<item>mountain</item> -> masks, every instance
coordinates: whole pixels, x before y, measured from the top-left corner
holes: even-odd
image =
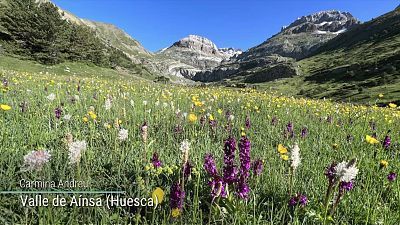
[[[131,36],[121,29],[112,24],[98,22],[80,18],[69,12],[58,7],[60,13],[64,19],[72,23],[79,25],[88,27],[95,31],[97,36],[106,44],[122,51],[130,58],[136,63],[141,63],[140,56],[149,56],[152,54],[146,50],[139,42],[131,37]],[[40,2],[52,2],[49,0],[37,0]]]
[[[301,91],[303,95],[317,97],[327,97],[337,99],[355,98],[359,101],[366,101],[372,97],[376,97],[379,93],[385,93],[385,97],[400,100],[400,8],[396,8],[395,10],[358,26],[329,41],[312,54],[312,56],[302,60],[298,63],[303,72]]]
[[[181,74],[189,78],[195,74],[202,71],[212,69],[218,66],[222,61],[227,60],[240,54],[242,51],[231,48],[223,48],[219,49],[212,41],[204,37],[196,35],[190,35],[176,42],[169,47],[162,50],[156,54],[161,58],[169,58],[181,63],[182,67],[176,65],[173,69],[181,71]]]
[[[216,81],[237,76],[248,76],[246,81],[252,83],[269,81],[279,78],[278,74],[284,71],[290,71],[289,74],[282,75],[282,77],[289,77],[297,75],[297,70],[294,61],[305,57],[315,51],[319,46],[342,33],[359,25],[359,21],[353,17],[350,13],[331,10],[332,11],[324,11],[299,18],[288,26],[283,28],[280,32],[259,45],[248,50],[215,68],[215,69],[204,72],[198,73],[193,79],[197,81]],[[274,62],[278,62],[275,66]],[[276,65],[278,66],[275,70]]]
[[[283,28],[281,32],[256,47],[250,49],[240,56],[238,59],[243,61],[250,58],[266,56],[273,54],[278,54],[285,57],[289,57],[297,59],[303,58],[327,41],[335,37],[339,34],[360,24],[361,23],[348,12],[341,12],[332,10],[330,11],[324,11],[299,18],[288,26]]]

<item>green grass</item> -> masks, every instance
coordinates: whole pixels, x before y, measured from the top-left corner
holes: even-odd
[[[325,211],[322,205],[327,186],[324,170],[333,160],[339,162],[357,158],[357,166],[360,171],[355,180],[355,189],[346,193],[333,216],[333,224],[397,224],[400,219],[400,189],[398,180],[390,184],[386,178],[390,171],[399,172],[399,132],[400,112],[396,109],[369,107],[315,100],[289,98],[273,94],[243,89],[206,88],[156,84],[109,72],[104,78],[97,69],[92,74],[82,71],[91,69],[81,64],[67,64],[72,71],[82,68],[77,76],[72,76],[60,65],[50,68],[48,74],[42,73],[46,68],[38,64],[22,61],[15,66],[19,70],[14,72],[4,59],[0,68],[2,72],[0,78],[8,79],[9,85],[1,88],[0,103],[13,107],[8,111],[0,110],[0,190],[5,191],[23,191],[19,184],[20,180],[80,180],[90,182],[90,187],[83,190],[115,191],[120,190],[125,191],[127,197],[149,198],[157,186],[165,191],[164,201],[157,207],[23,207],[18,195],[0,195],[0,220],[2,224],[217,224],[319,224],[325,219]],[[213,153],[220,174],[222,173],[224,140],[231,136],[239,140],[247,115],[251,121],[251,127],[243,130],[251,142],[251,160],[262,159],[264,163],[263,173],[259,176],[251,175],[248,181],[251,190],[247,200],[240,200],[235,193],[235,185],[229,185],[229,198],[217,198],[213,203],[210,194],[209,177],[203,169],[204,156],[208,153]],[[170,199],[170,188],[173,183],[182,179],[182,155],[179,144],[186,139],[190,142],[189,160],[195,169],[191,172],[191,179],[185,180],[184,187],[186,194],[181,215],[176,219],[171,218]],[[277,151],[278,143],[288,147],[296,143],[300,144],[301,164],[295,173],[293,186],[289,183],[290,161],[283,161]],[[26,171],[22,170],[25,155],[32,151],[45,149],[51,152],[51,159],[40,170]],[[68,149],[65,139],[67,133],[72,134],[75,141],[84,140],[88,144],[78,164],[69,164]],[[304,207],[288,208],[289,186],[296,193],[306,194],[310,202]],[[375,133],[381,142],[389,130],[393,141],[389,150],[383,149],[381,144],[371,145],[364,140],[366,136]],[[161,169],[153,169],[148,162],[155,151],[163,164]],[[293,122],[295,137],[285,137],[284,132],[289,122]],[[143,141],[140,127],[146,121],[148,125],[147,142]],[[128,130],[128,139],[124,141],[117,139],[121,128]],[[206,114],[212,115],[217,122],[216,128],[211,128]],[[82,197],[93,197],[105,199],[105,194],[83,194]],[[105,109],[105,98],[112,98],[112,106],[110,110]],[[300,131],[304,126],[310,131],[306,138],[301,138]],[[379,168],[379,160],[388,160],[388,168]],[[61,120],[55,117],[55,108],[62,108]],[[197,119],[191,123],[185,113],[197,115]],[[51,92],[57,96],[53,102],[46,98]],[[240,166],[239,152],[236,151],[235,165]],[[225,115],[229,111],[234,117],[230,123]],[[376,130],[371,130],[370,121],[375,121]],[[73,116],[69,121],[62,118],[66,114]],[[204,126],[200,122],[200,116],[206,117]],[[353,141],[347,141],[348,134],[354,137]],[[231,124],[232,130],[227,130],[226,124]],[[270,122],[274,118],[278,119],[275,125]],[[67,193],[61,197],[72,198]],[[78,189],[71,188],[65,191],[74,191]],[[90,118],[94,111],[96,118]],[[53,194],[43,194],[51,198]]]

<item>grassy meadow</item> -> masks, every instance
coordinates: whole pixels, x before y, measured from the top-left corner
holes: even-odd
[[[400,166],[400,108],[393,104],[381,107],[337,103],[329,101],[287,97],[276,93],[257,91],[250,89],[236,89],[167,85],[96,71],[92,74],[73,74],[62,70],[46,72],[43,68],[28,72],[4,66],[0,71],[0,125],[0,189],[10,191],[21,190],[19,180],[81,180],[90,182],[91,186],[83,190],[121,190],[131,197],[155,197],[160,201],[156,207],[22,207],[18,195],[0,194],[0,224],[394,224],[400,222],[400,181],[393,179],[393,173],[398,174]],[[356,164],[348,165],[359,169],[351,181],[352,188],[342,188],[339,174],[335,174],[328,199],[326,195],[329,184],[325,169],[333,162],[347,162],[357,158]],[[34,151],[52,155],[30,167],[27,157]],[[75,141],[85,141],[85,147],[71,164],[71,147]],[[235,181],[228,184],[224,177],[228,166],[236,168]],[[225,141],[233,137],[238,144],[228,145]],[[100,194],[83,194],[88,197],[106,197]],[[211,154],[216,165],[208,157],[204,166],[206,154]],[[296,143],[300,150],[297,155],[293,153]],[[216,168],[218,174],[210,173],[210,168]],[[376,101],[387,97],[376,95]]]

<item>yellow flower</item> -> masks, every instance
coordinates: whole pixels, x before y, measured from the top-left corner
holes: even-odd
[[[289,156],[285,154],[281,154],[281,156],[282,160],[287,161],[289,158]]]
[[[194,114],[189,114],[189,118],[188,116],[189,121],[193,123],[197,121],[197,116]]]
[[[222,112],[222,109],[218,109],[218,111],[216,111],[220,114],[222,114],[223,110]]]
[[[366,141],[370,144],[377,144],[380,142],[378,140],[373,137],[369,135],[366,135]]]
[[[339,148],[338,147],[338,144],[334,143],[333,145],[332,143],[332,147],[335,149]]]
[[[281,144],[279,144],[278,147],[278,152],[281,154],[286,154],[288,152],[287,148],[286,148]]]
[[[377,95],[380,97],[378,98],[383,98],[385,96],[382,94]]]
[[[247,136],[246,135],[246,134],[243,130],[241,133],[242,138],[243,137]]]
[[[171,215],[174,219],[175,218],[179,217],[181,213],[179,208],[174,208],[173,210],[172,208]]]
[[[380,166],[381,168],[385,168],[390,164],[385,160],[380,160]]]
[[[83,117],[83,122],[86,122],[84,123],[88,122],[88,118],[87,117]]]
[[[210,113],[209,118],[209,120],[212,121],[214,120],[213,114],[212,116]]]
[[[164,196],[164,191],[160,188],[158,187],[153,191],[152,196],[153,201],[157,207],[158,204],[161,204],[163,200]]]
[[[396,108],[398,106],[396,104],[392,103],[390,103],[389,106],[391,108]]]
[[[195,106],[199,107],[203,106],[203,102],[199,101],[195,101],[194,104]]]
[[[97,116],[93,111],[89,111],[88,113],[90,117],[94,120],[98,117]]]
[[[11,106],[3,104],[2,105],[1,103],[0,108],[5,111],[11,110]]]

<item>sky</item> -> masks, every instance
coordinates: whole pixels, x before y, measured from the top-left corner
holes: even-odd
[[[282,26],[288,25],[299,17],[323,10],[336,10],[349,12],[362,21],[367,21],[392,10],[399,5],[399,0],[111,0],[51,0],[58,6],[82,18],[103,22],[111,23],[121,28],[138,41],[147,49],[154,52],[169,46],[173,43],[190,34],[195,34],[206,37],[212,41],[219,47],[232,47],[246,50],[263,42],[280,31]]]

